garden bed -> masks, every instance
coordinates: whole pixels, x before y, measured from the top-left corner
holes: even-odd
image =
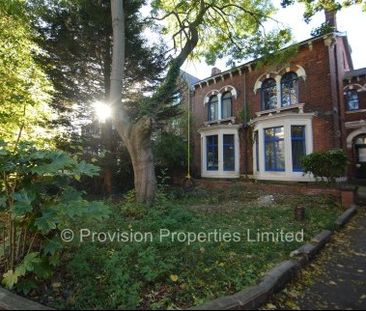
[[[140,207],[128,202],[111,203],[114,215],[105,223],[79,223],[72,229],[77,233],[83,227],[95,232],[137,232],[152,233],[154,238],[145,243],[131,242],[92,242],[90,238],[81,243],[79,239],[69,244],[62,258],[63,263],[48,283],[29,293],[28,297],[55,308],[88,309],[102,308],[121,309],[152,309],[185,308],[200,304],[221,296],[232,294],[256,283],[264,273],[286,258],[294,250],[304,242],[272,242],[254,241],[256,232],[300,232],[304,229],[305,241],[309,239],[322,229],[332,229],[341,209],[333,196],[326,195],[274,194],[274,204],[261,205],[257,199],[264,195],[272,194],[259,189],[246,189],[235,184],[225,189],[206,190],[197,188],[187,195],[178,189],[168,197],[161,195],[159,206],[150,208]],[[160,229],[178,232],[206,233],[206,242],[179,242],[176,235],[174,242],[170,236],[161,241]],[[294,206],[300,204],[306,207],[306,219],[302,222],[294,221]],[[232,237],[232,241],[228,242],[223,240],[224,233]],[[240,241],[234,241],[235,233],[240,233]],[[212,233],[211,240],[207,242],[208,233]],[[216,229],[218,239],[213,238]],[[249,242],[248,231],[251,235]]]

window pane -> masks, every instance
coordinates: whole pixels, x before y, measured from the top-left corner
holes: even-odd
[[[298,102],[298,78],[295,72],[289,72],[282,77],[281,82],[281,103],[282,107],[288,106],[290,105],[297,104]]]
[[[208,119],[209,121],[213,121],[218,119],[218,97],[216,96],[212,96],[210,100],[208,106]]]
[[[207,170],[218,170],[218,136],[216,135],[211,135],[213,136],[208,136],[206,137],[207,147]]]
[[[234,135],[223,135],[223,152],[224,170],[227,171],[235,171],[235,150],[234,139]]]
[[[364,136],[359,136],[361,137],[357,137],[355,141],[355,144],[366,144],[366,137]]]
[[[301,159],[306,155],[305,132],[305,126],[291,126],[292,144],[292,157],[293,171],[302,171],[301,163]]]
[[[357,110],[359,109],[359,101],[358,92],[355,90],[350,90],[346,92],[346,97],[347,109],[348,111]]]
[[[285,171],[285,167],[284,132],[284,127],[277,127],[275,128],[264,129],[265,139],[265,165],[266,171]]]
[[[256,155],[256,169],[258,173],[259,171],[259,140],[258,131],[255,131],[254,136],[255,145]]]
[[[261,92],[262,96],[262,106],[264,110],[272,109],[276,108],[277,104],[277,92],[276,81],[273,79],[266,79],[262,84]]]
[[[222,98],[222,119],[229,118],[232,116],[232,97],[230,92],[228,92],[224,94]]]
[[[366,163],[366,148],[357,148],[358,152],[358,162],[361,163]]]

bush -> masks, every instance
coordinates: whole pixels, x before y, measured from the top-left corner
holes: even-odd
[[[170,177],[180,171],[183,172],[186,167],[187,163],[187,143],[185,139],[180,136],[173,133],[161,133],[154,145],[154,151],[155,161],[156,167],[158,172],[163,170],[167,170],[166,172]]]
[[[315,178],[322,178],[320,179],[330,182],[335,182],[337,177],[342,177],[345,175],[347,163],[347,157],[343,150],[339,149],[335,149],[324,152],[316,152],[308,155],[303,158],[301,162],[305,174],[313,174]]]
[[[79,162],[72,158],[67,153],[56,150],[41,150],[28,143],[22,143],[15,147],[0,140],[0,198],[1,222],[4,232],[4,243],[2,251],[2,270],[5,271],[2,281],[3,285],[11,289],[16,285],[18,289],[26,293],[36,286],[35,280],[41,281],[50,277],[55,266],[59,263],[63,245],[59,237],[60,231],[69,227],[73,222],[81,219],[99,221],[108,216],[108,211],[102,202],[88,202],[82,198],[82,193],[71,186],[73,180],[79,181],[82,176],[94,176],[98,174],[98,167],[83,161]]]

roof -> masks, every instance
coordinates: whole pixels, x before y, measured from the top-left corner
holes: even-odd
[[[347,59],[349,65],[351,70],[353,70],[353,61],[351,56],[352,50],[349,43],[348,38],[347,36],[344,36],[342,37],[345,49],[345,51]]]
[[[221,72],[216,75],[213,75],[204,79],[198,81],[193,84],[195,85],[199,85],[200,83],[204,83],[210,80],[217,78],[226,74],[231,74],[234,72],[241,72],[242,69],[251,65],[257,62],[263,58],[261,57],[256,59],[255,59],[248,62]],[[302,46],[308,44],[309,44],[320,39],[324,39],[329,38],[330,34],[325,34],[327,35],[322,35],[310,38],[306,40],[302,41],[298,43],[295,43],[280,50],[284,50],[292,46],[297,45]],[[346,38],[346,35],[344,33],[336,32],[333,35]],[[346,50],[350,49],[348,43],[347,39],[345,39]],[[350,54],[348,50],[347,52],[347,56],[350,60]]]
[[[355,77],[358,77],[364,75],[366,75],[366,67],[364,68],[359,69],[355,70],[352,70],[345,73],[345,77],[343,78],[348,79]]]
[[[198,78],[182,70],[180,70],[180,77],[187,82],[190,87],[197,83],[199,80]]]

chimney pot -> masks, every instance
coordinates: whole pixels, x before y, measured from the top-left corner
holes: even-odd
[[[325,19],[327,23],[331,26],[334,31],[337,30],[337,21],[336,17],[337,11],[335,10],[328,11],[330,10],[325,10]]]
[[[213,67],[211,71],[211,76],[217,75],[217,74],[221,73],[221,70],[219,68],[215,67]]]

